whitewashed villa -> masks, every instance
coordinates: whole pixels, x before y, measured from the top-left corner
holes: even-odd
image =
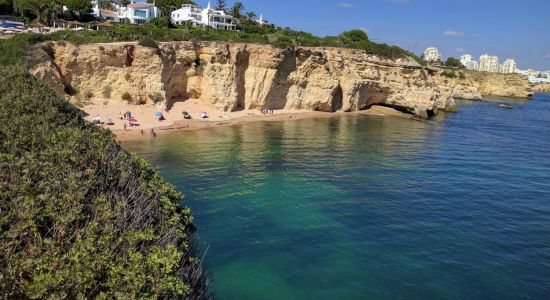
[[[182,6],[181,8],[171,12],[171,20],[173,24],[181,25],[187,22],[191,22],[195,26],[211,27],[213,28],[233,31],[237,31],[238,20],[232,16],[225,13],[226,12],[212,9],[210,1],[208,1],[207,9],[199,6],[187,4]]]

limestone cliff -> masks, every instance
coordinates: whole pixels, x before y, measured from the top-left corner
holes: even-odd
[[[550,84],[536,84],[538,85],[534,85],[533,90],[537,92],[550,93]]]
[[[41,44],[39,51],[45,51],[51,59],[34,67],[31,72],[52,86],[59,92],[74,88],[80,91],[87,91],[92,98],[102,99],[102,89],[109,88],[111,99],[121,99],[122,94],[129,93],[136,102],[148,102],[151,94],[161,94],[170,101],[184,101],[193,97],[227,111],[268,107],[274,109],[301,109],[327,111],[356,111],[378,104],[391,107],[423,117],[428,117],[440,110],[454,110],[454,99],[441,93],[428,72],[412,59],[388,60],[369,55],[360,50],[333,48],[313,48],[303,47],[279,49],[266,45],[236,44],[223,42],[187,42],[160,43],[159,49],[142,47],[134,43],[120,43],[76,45],[63,42]]]
[[[446,71],[444,70],[434,70],[434,80],[443,95],[449,95],[455,98],[459,98],[473,100],[481,100],[483,96],[489,96],[515,98],[532,98],[533,92],[526,77],[515,74],[504,74],[480,72],[465,70]],[[444,74],[454,73],[457,77],[451,78]]]

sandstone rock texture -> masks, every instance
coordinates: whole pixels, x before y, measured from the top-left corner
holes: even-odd
[[[504,74],[480,72],[465,70],[458,70],[452,71],[458,75],[463,74],[456,78],[449,78],[443,75],[443,70],[436,70],[433,77],[443,96],[451,96],[455,98],[459,98],[471,100],[480,100],[485,96],[515,98],[532,98],[533,92],[527,78],[517,74]]]
[[[78,45],[62,42],[53,42],[40,45],[40,50],[49,54],[50,60],[34,67],[31,72],[61,93],[73,88],[81,92],[85,91],[94,99],[103,99],[103,89],[111,90],[110,99],[119,100],[124,93],[129,93],[135,102],[142,103],[152,101],[150,95],[159,93],[168,101],[184,101],[188,99],[196,99],[226,111],[268,107],[272,109],[300,109],[326,111],[355,111],[364,109],[376,104],[390,107],[422,117],[428,117],[435,114],[440,110],[455,110],[454,100],[449,93],[443,94],[428,72],[412,59],[389,60],[370,55],[360,50],[333,48],[315,48],[303,47],[279,49],[266,45],[238,44],[223,42],[206,42],[188,41],[160,43],[159,49],[142,47],[134,43],[87,44]]]
[[[538,84],[533,87],[533,90],[536,92],[550,93],[550,84]]]

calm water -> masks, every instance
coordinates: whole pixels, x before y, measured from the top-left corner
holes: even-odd
[[[513,102],[515,110],[497,109],[497,102],[461,102],[459,113],[440,117],[428,122],[350,115],[276,123],[258,123],[194,132],[173,133],[150,140],[125,143],[125,147],[147,159],[171,182],[187,194],[184,203],[192,208],[200,233],[199,243],[204,250],[208,247],[206,263],[213,279],[213,288],[219,299],[550,299],[550,95],[539,94],[532,102]]]

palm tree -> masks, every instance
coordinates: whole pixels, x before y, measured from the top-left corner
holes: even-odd
[[[216,10],[221,11],[225,11],[227,7],[226,1],[224,0],[219,0],[217,1]]]
[[[236,18],[240,18],[242,17],[242,13],[244,10],[244,6],[242,2],[238,1],[237,2],[236,1],[231,9],[231,14]]]
[[[256,13],[252,12],[247,12],[246,15],[248,19],[252,21],[256,20],[257,16]]]
[[[61,11],[61,5],[59,1],[55,0],[14,0],[14,6],[18,13],[22,14],[28,12],[35,16],[40,23],[49,24],[51,18]]]

